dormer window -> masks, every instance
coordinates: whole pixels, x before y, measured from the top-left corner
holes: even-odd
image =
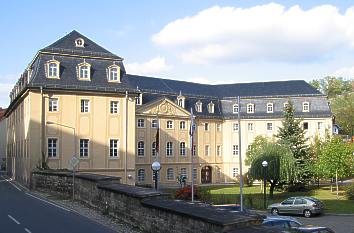
[[[142,105],[142,93],[140,93],[139,96],[135,97],[136,106],[137,105]]]
[[[302,104],[303,108],[303,110],[301,111],[305,112],[309,112],[309,102],[303,102],[303,106]]]
[[[83,80],[90,80],[90,75],[91,65],[87,63],[84,62],[84,63],[79,64],[77,68],[78,72],[78,79]]]
[[[75,46],[78,47],[84,47],[84,40],[81,38],[79,38],[75,40]]]
[[[202,103],[199,99],[198,101],[195,105],[195,108],[197,112],[202,112]]]
[[[59,78],[60,66],[60,62],[55,60],[51,60],[47,62],[46,65],[47,74],[47,78],[54,78],[59,79],[60,77]]]
[[[273,111],[273,103],[267,103],[267,113],[273,113],[274,109]]]
[[[239,112],[239,108],[238,104],[234,104],[233,107],[233,114],[235,114]]]
[[[247,104],[247,113],[254,113],[255,109],[254,104]]]
[[[213,102],[210,102],[208,105],[208,112],[210,113],[214,113],[214,106]]]
[[[185,106],[185,97],[180,93],[178,97],[177,95],[177,103],[180,107],[184,108]]]
[[[108,81],[111,82],[120,82],[120,67],[117,65],[113,65],[109,67],[108,68]]]

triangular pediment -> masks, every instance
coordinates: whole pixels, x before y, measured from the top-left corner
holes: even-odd
[[[172,101],[166,98],[161,98],[138,109],[137,108],[137,113],[142,114],[151,115],[170,116],[174,116],[189,117],[190,113]]]

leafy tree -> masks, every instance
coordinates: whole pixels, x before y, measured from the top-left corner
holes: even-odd
[[[354,148],[354,144],[350,143],[343,142],[342,137],[335,136],[328,142],[324,145],[319,157],[319,166],[322,171],[327,177],[331,178],[335,177],[336,179],[337,199],[338,197],[338,178],[351,177],[354,173],[354,158],[353,154]]]
[[[336,121],[341,127],[346,134],[351,135],[353,134],[354,126],[354,92],[350,93],[348,93],[338,96],[331,101],[331,107],[332,111],[336,118]]]
[[[310,174],[308,174],[308,170],[305,165],[305,162],[308,158],[308,147],[306,143],[307,141],[304,130],[301,126],[301,119],[295,119],[294,111],[295,111],[293,103],[289,99],[288,104],[285,108],[284,113],[284,119],[282,122],[282,126],[278,129],[278,133],[275,137],[279,138],[279,143],[286,145],[289,147],[295,159],[296,159],[297,175],[296,179],[302,182],[310,178]]]
[[[254,155],[252,162],[251,161],[250,175],[252,178],[262,180],[264,179],[264,170],[262,164],[263,160],[268,162],[267,175],[267,180],[270,184],[270,188],[269,192],[272,199],[275,186],[281,181],[286,181],[288,182],[294,179],[295,171],[295,160],[289,148],[285,145],[280,144],[272,142],[266,142],[260,147]]]
[[[256,136],[254,140],[250,146],[250,150],[249,148],[246,153],[245,164],[248,166],[250,166],[254,158],[259,154],[259,150],[263,150],[262,149],[269,141],[269,139],[261,135],[257,136]]]
[[[327,77],[320,79],[315,79],[309,82],[309,83],[324,94],[328,96],[330,99],[335,97],[344,93],[353,91],[352,82],[352,80],[344,80],[343,78],[339,77],[327,76]]]

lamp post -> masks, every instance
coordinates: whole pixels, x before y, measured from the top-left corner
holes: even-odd
[[[159,162],[157,161],[156,161],[152,163],[151,168],[153,170],[155,183],[155,190],[157,191],[158,175],[158,173],[161,168],[161,166]]]
[[[264,209],[266,209],[266,187],[267,173],[267,169],[268,163],[267,161],[263,161],[262,164],[263,168],[264,182]]]
[[[68,128],[73,130],[73,134],[74,140],[73,138],[74,144],[74,154],[71,160],[69,161],[73,168],[73,180],[72,197],[72,198],[74,202],[75,192],[75,188],[74,190],[75,184],[75,167],[78,165],[79,161],[76,157],[76,152],[77,148],[76,141],[76,132],[75,128],[70,126],[54,122],[48,121],[45,123],[48,125],[58,125],[63,127]]]

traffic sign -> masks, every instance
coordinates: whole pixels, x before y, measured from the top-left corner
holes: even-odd
[[[73,156],[69,161],[69,165],[74,168],[79,164],[80,160],[75,156]]]

